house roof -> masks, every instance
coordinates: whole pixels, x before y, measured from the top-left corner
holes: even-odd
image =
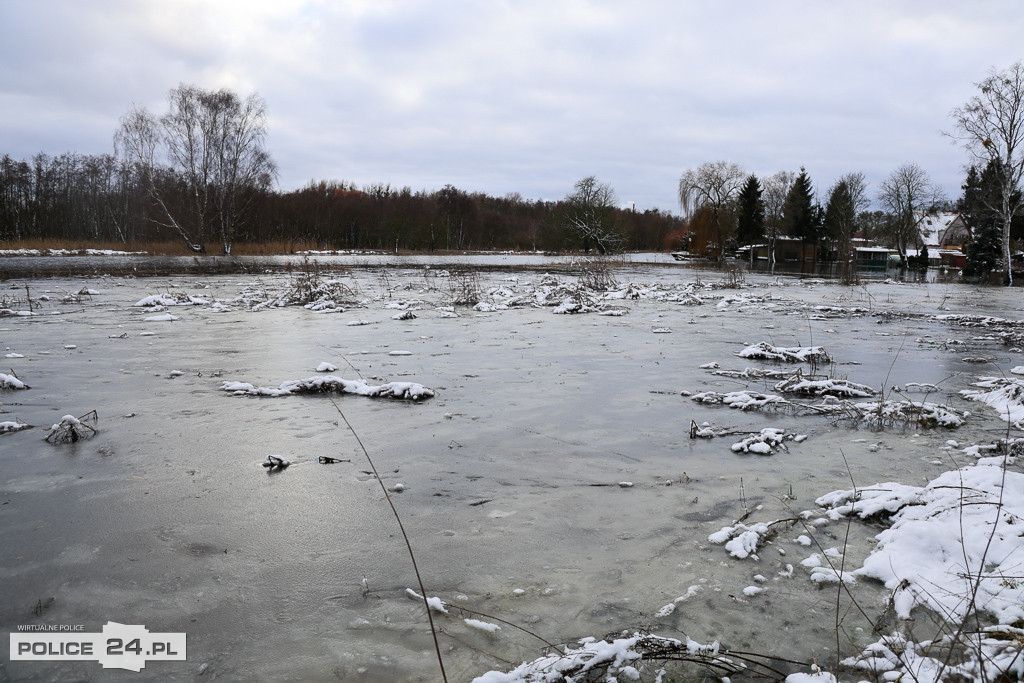
[[[923,244],[929,247],[938,247],[945,241],[950,230],[962,225],[962,220],[958,211],[943,211],[936,213],[928,213],[919,211],[915,214],[918,219],[917,224]]]

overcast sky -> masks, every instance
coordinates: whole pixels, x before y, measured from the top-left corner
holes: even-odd
[[[828,187],[843,172],[864,171],[876,195],[878,183],[903,162],[917,162],[954,199],[960,191],[967,154],[947,138],[951,109],[965,102],[992,67],[1003,68],[1024,57],[1024,2],[1007,1],[738,1],[428,0],[329,0],[301,2],[282,0],[0,0],[0,151],[20,160],[41,152],[110,153],[119,118],[135,103],[163,114],[168,90],[182,83],[262,95],[269,111],[268,149],[279,166],[279,188],[295,190],[314,178],[437,190],[446,184],[495,195],[517,192],[529,199],[561,199],[581,177],[592,175],[613,187],[622,205],[678,211],[677,188],[681,173],[706,161],[729,160],[758,175],[806,167],[823,204]]]

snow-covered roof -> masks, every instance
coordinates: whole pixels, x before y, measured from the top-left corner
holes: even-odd
[[[955,211],[943,211],[936,213],[927,213],[918,211],[916,214],[918,218],[918,226],[923,243],[930,247],[937,247],[942,243],[944,234],[961,215]]]

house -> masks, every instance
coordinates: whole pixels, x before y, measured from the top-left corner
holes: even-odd
[[[941,211],[936,213],[916,212],[917,222],[921,243],[933,252],[938,250],[959,249],[969,236],[969,231],[960,213],[956,211]]]

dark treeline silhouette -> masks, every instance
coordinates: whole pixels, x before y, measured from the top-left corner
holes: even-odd
[[[411,250],[416,251],[457,250],[575,250],[589,247],[565,220],[565,202],[529,201],[514,193],[499,197],[462,191],[450,185],[435,191],[419,191],[382,184],[359,187],[347,182],[315,181],[294,192],[264,191],[254,201],[248,217],[233,236],[236,243],[277,244],[289,249]],[[42,240],[132,244],[180,241],[179,235],[158,220],[162,212],[134,169],[113,156],[67,153],[57,156],[39,154],[27,160],[15,160],[6,154],[0,160],[0,241],[11,243]],[[625,250],[659,250],[679,247],[671,237],[683,232],[683,219],[661,210],[636,211],[614,208],[614,222]],[[166,172],[156,180],[166,188],[160,197],[167,202],[185,202],[182,179]]]

